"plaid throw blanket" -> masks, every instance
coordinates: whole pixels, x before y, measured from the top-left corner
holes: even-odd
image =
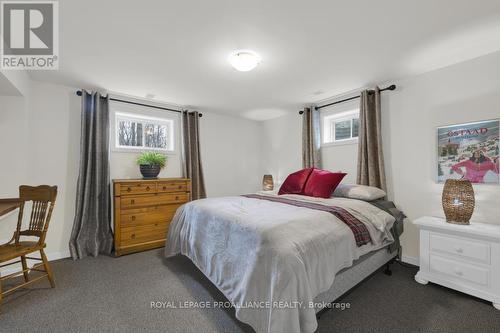
[[[365,244],[371,243],[371,239],[367,227],[360,221],[346,210],[343,208],[335,206],[329,206],[308,202],[299,201],[286,198],[266,196],[255,194],[242,195],[244,197],[256,199],[272,201],[295,206],[328,212],[334,215],[347,225],[353,233],[356,243],[358,247]]]

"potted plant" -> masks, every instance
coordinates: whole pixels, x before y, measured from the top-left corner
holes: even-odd
[[[152,179],[157,178],[159,173],[166,165],[167,157],[163,154],[155,152],[144,152],[137,158],[137,163],[140,167],[140,171],[144,179]]]

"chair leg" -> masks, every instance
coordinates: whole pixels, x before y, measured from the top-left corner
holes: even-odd
[[[48,275],[48,277],[50,284],[52,288],[55,288],[54,278],[53,277],[53,273],[43,249],[41,250],[40,251],[41,257],[43,261],[44,267]]]
[[[21,260],[23,271],[24,278],[25,282],[28,282],[29,280],[29,276],[28,271],[26,271],[28,267],[27,264],[26,258],[25,256],[21,256]]]

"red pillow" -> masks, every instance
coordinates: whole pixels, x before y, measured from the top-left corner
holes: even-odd
[[[290,174],[281,186],[278,195],[289,194],[302,194],[308,178],[314,168],[307,168]]]
[[[330,198],[333,192],[347,174],[339,172],[340,173],[334,173],[324,170],[317,169],[313,169],[307,181],[303,194],[308,196],[324,198]]]

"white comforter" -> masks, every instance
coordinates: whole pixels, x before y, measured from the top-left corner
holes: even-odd
[[[354,260],[366,253],[384,246],[393,240],[389,231],[395,221],[392,216],[366,202],[342,198],[320,199],[294,195],[283,196],[297,200],[307,200],[322,204],[339,206],[347,210],[367,226],[373,243],[357,247],[351,230],[340,220],[331,213],[274,202],[237,196],[193,201],[179,208],[171,224],[166,244],[166,256],[172,256],[180,253],[187,256],[218,288],[236,308],[236,318],[252,326],[258,332],[314,332],[317,327],[315,308],[309,305],[317,295],[331,288],[336,272],[352,265]]]

